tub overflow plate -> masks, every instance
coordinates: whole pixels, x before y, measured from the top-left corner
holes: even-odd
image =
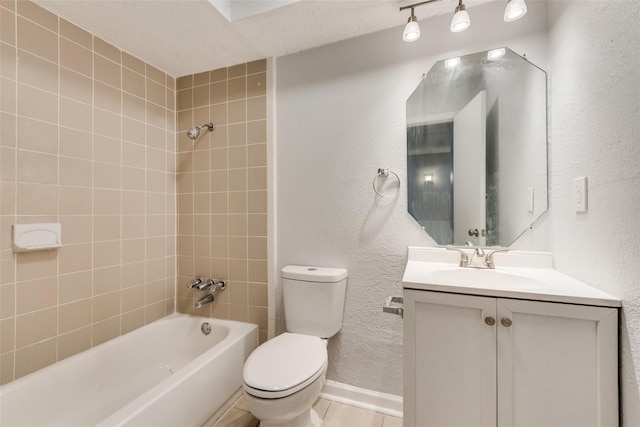
[[[208,335],[210,334],[212,329],[211,326],[208,322],[206,322],[201,325],[201,330],[203,334]]]

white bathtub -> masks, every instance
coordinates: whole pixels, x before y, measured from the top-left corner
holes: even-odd
[[[0,387],[0,427],[58,426],[63,427],[101,426],[198,427],[213,421],[213,417],[241,387],[244,361],[257,345],[257,326],[252,324],[174,314]],[[213,329],[209,335],[202,334],[201,324],[209,322]]]

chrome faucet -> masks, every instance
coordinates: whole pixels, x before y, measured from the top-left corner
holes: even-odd
[[[197,277],[197,278],[187,283],[187,288],[194,289],[198,291],[203,291],[212,287],[215,291],[219,290],[223,290],[226,286],[226,282],[224,280],[214,279],[206,279],[203,277]]]
[[[468,268],[491,269],[495,269],[494,254],[497,252],[504,252],[510,250],[507,248],[494,250],[486,253],[483,248],[479,247],[472,248],[469,241],[465,246],[469,246],[473,251],[469,257],[469,254],[462,249],[454,247],[446,247],[447,250],[453,250],[460,253],[460,261],[459,266]]]
[[[200,298],[195,304],[195,308],[200,308],[204,305],[208,303],[212,303],[213,302],[215,298],[214,294],[210,293]]]
[[[198,299],[194,304],[196,308],[201,308],[203,305],[214,302],[216,293],[223,290],[227,288],[227,283],[225,280],[213,279],[207,279],[199,278],[201,281],[193,286],[192,287],[199,291],[209,290],[208,294]]]
[[[486,263],[486,254],[484,250],[480,247],[476,247],[470,258],[467,266],[473,268],[489,268]]]

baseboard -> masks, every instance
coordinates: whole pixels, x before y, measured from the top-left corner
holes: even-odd
[[[320,396],[325,399],[386,414],[398,417],[403,417],[403,401],[402,397],[394,395],[373,391],[344,384],[329,380],[328,379],[325,383]]]

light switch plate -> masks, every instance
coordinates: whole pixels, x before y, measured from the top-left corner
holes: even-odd
[[[580,177],[574,179],[573,183],[574,192],[573,190],[574,206],[576,212],[586,212],[588,207],[588,182],[587,177]]]

